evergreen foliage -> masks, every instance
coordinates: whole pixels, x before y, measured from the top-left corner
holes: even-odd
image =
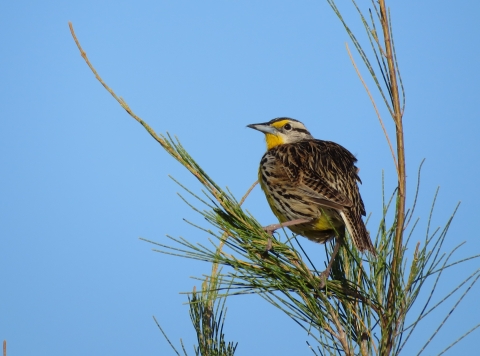
[[[420,169],[418,175],[417,194],[410,210],[405,209],[406,178],[402,120],[405,102],[405,98],[393,41],[391,17],[384,0],[373,2],[368,16],[364,16],[358,5],[352,0],[367,33],[372,53],[368,54],[350,29],[333,0],[327,0],[345,28],[375,84],[382,99],[395,125],[395,152],[385,128],[385,135],[392,153],[398,180],[397,188],[387,201],[384,197],[382,219],[376,234],[376,257],[359,254],[347,238],[334,262],[331,277],[323,288],[317,269],[305,253],[296,237],[286,234],[282,240],[279,233],[272,237],[263,230],[259,222],[240,206],[248,193],[239,202],[232,194],[218,186],[185,150],[177,139],[157,134],[131,110],[125,101],[119,97],[105,84],[87,58],[76,37],[70,24],[72,34],[83,57],[97,78],[131,116],[141,124],[162,147],[200,181],[204,188],[202,197],[183,187],[197,202],[193,204],[183,199],[208,221],[209,227],[196,226],[210,236],[209,244],[195,244],[183,238],[170,237],[172,245],[149,241],[157,246],[156,251],[212,263],[212,273],[204,279],[201,291],[193,290],[190,299],[190,314],[197,337],[196,355],[234,355],[237,345],[226,341],[223,329],[226,312],[225,301],[229,296],[255,293],[285,313],[307,332],[311,339],[308,343],[315,355],[398,355],[422,320],[463,287],[467,288],[458,299],[456,307],[480,276],[480,269],[476,270],[435,305],[431,305],[432,297],[442,273],[447,269],[467,260],[450,262],[455,249],[448,254],[443,253],[442,247],[456,209],[442,230],[431,231],[430,222],[435,204],[436,194],[423,241],[417,243],[414,250],[406,248],[412,239],[418,240],[417,221],[412,222],[420,180]],[[406,326],[406,318],[415,303],[420,303],[419,296],[429,278],[435,280],[420,313]],[[373,97],[354,63],[383,127],[383,121]],[[420,350],[420,355],[451,314],[449,313]],[[480,325],[478,324],[449,346],[444,352]],[[327,256],[332,252],[332,244],[326,243]],[[174,352],[179,353],[170,342]],[[182,343],[183,354],[187,353]]]

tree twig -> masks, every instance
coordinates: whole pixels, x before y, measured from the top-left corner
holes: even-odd
[[[380,10],[380,21],[384,38],[386,57],[389,72],[390,90],[393,108],[393,119],[396,126],[396,132],[398,175],[398,188],[396,218],[396,228],[391,269],[390,280],[387,297],[387,310],[389,322],[389,334],[394,336],[397,332],[396,327],[397,323],[392,322],[396,317],[397,295],[394,291],[400,282],[399,272],[402,264],[403,246],[403,236],[405,215],[406,183],[405,158],[404,138],[402,118],[402,109],[400,103],[399,91],[397,80],[397,70],[393,53],[392,38],[391,40],[390,25],[385,0],[379,0],[378,3]],[[393,346],[394,338],[389,337],[385,346],[385,354],[390,354]]]
[[[372,95],[359,70],[350,51],[347,43],[345,43],[348,54],[357,74],[363,85],[368,95],[376,113],[389,146],[392,156],[397,173],[398,175],[398,166],[396,157],[389,137],[388,132],[387,132],[380,114]]]

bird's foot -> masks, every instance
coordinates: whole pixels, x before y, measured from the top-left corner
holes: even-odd
[[[325,288],[326,284],[327,281],[330,274],[330,269],[328,269],[320,273],[319,278],[320,282],[319,285],[319,289],[321,289]]]
[[[274,224],[263,227],[263,230],[269,235],[266,246],[265,251],[268,255],[268,253],[272,248],[272,238],[275,231],[277,229],[280,227],[280,224]]]
[[[343,236],[338,236],[337,240],[335,241],[335,245],[331,257],[330,255],[330,260],[327,266],[326,270],[321,273],[320,274],[320,286],[319,284],[320,289],[323,289],[330,274],[333,263],[338,253],[341,244],[343,240]]]
[[[281,224],[274,224],[263,227],[263,229],[264,231],[271,236],[273,236],[274,232],[282,226]]]
[[[275,224],[273,224],[263,227],[263,229],[266,233],[270,235],[270,236],[267,241],[266,252],[270,251],[272,248],[272,240],[271,238],[276,230],[281,228],[300,224],[309,222],[312,220],[310,219],[295,219],[297,220],[293,220],[286,222]]]

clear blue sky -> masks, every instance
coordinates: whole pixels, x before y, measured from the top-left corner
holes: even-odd
[[[371,104],[352,67],[344,46],[349,38],[325,1],[83,1],[7,1],[0,3],[0,338],[8,341],[9,355],[154,355],[173,354],[152,320],[154,314],[176,345],[181,337],[192,355],[195,338],[183,293],[199,283],[189,277],[208,273],[210,265],[155,253],[139,237],[167,243],[166,234],[204,242],[208,236],[183,222],[183,217],[205,226],[205,222],[178,198],[179,187],[167,176],[172,175],[198,193],[200,187],[105,91],[91,74],[70,37],[67,21],[72,21],[85,50],[103,78],[130,106],[158,132],[174,134],[212,177],[240,197],[256,179],[258,161],[265,150],[262,136],[244,126],[288,115],[304,122],[316,137],[342,144],[358,157],[363,183],[361,190],[368,211],[373,214],[368,228],[375,232],[381,209],[381,176],[384,169],[388,192],[395,186],[395,176],[389,151]],[[478,223],[479,131],[479,4],[465,1],[447,2],[428,0],[412,4],[390,0],[398,57],[406,91],[405,123],[410,207],[419,163],[426,157],[417,213],[422,221],[412,241],[423,240],[428,211],[437,185],[441,188],[432,225],[443,225],[459,201],[463,201],[445,244],[445,252],[466,240],[456,258],[480,253]],[[297,325],[256,296],[229,299],[226,338],[239,342],[238,355],[311,355],[304,341],[309,338]],[[480,320],[479,286],[475,286],[425,353],[434,356]],[[404,354],[416,354],[451,305],[423,323]],[[258,187],[244,205],[265,225],[276,221]],[[447,273],[435,301],[480,265],[475,260]],[[450,354],[473,354],[479,330],[453,349]],[[320,264],[325,255],[322,247],[304,242]],[[347,19],[361,29],[353,7],[344,6]]]

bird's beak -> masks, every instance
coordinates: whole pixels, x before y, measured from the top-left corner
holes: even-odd
[[[267,123],[262,123],[260,124],[253,124],[247,125],[247,127],[260,131],[266,134],[268,133],[271,134],[276,134],[277,130],[275,127],[273,127]]]

